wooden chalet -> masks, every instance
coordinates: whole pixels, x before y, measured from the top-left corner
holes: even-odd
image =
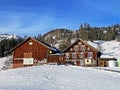
[[[71,64],[79,66],[98,66],[98,60],[101,54],[99,51],[99,50],[96,49],[90,45],[86,42],[81,39],[78,40],[71,45],[62,52],[66,55],[64,55],[64,59],[66,64]]]
[[[19,44],[15,47],[12,49],[13,55],[13,68],[23,67],[37,65],[42,64],[55,63],[60,64],[61,62],[64,63],[63,58],[63,56],[61,52],[57,49],[41,41],[38,41],[30,37],[26,39],[26,40]]]

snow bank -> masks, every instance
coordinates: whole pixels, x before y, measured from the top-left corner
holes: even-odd
[[[3,71],[0,72],[0,90],[119,90],[120,88],[120,82],[119,77],[120,79],[120,75],[119,73],[115,73],[109,72],[104,71],[91,68],[86,68],[74,66],[60,66],[52,65],[54,66],[46,65],[42,65],[44,66],[39,66],[29,67],[18,69]]]
[[[5,67],[4,63],[6,59],[6,57],[2,58],[0,58],[0,69],[3,68],[4,65]]]

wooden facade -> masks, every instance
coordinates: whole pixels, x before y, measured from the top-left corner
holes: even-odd
[[[64,54],[49,54],[48,57],[48,63],[51,64],[59,64],[57,65],[65,64],[64,58]]]
[[[81,66],[98,66],[98,58],[100,57],[101,53],[96,49],[81,39],[78,40],[63,51],[64,55],[65,53],[64,59],[66,63],[67,64],[71,64]]]
[[[50,62],[49,63],[53,61],[47,59],[49,58],[47,57],[50,57],[52,53],[53,54],[60,53],[59,50],[58,50],[55,48],[54,48],[49,45],[43,42],[39,41],[38,41],[32,38],[29,38],[27,39],[12,49],[13,53],[13,68],[23,67],[30,66],[38,64],[41,64],[48,63],[48,61]],[[53,56],[56,58],[57,58],[57,56]]]

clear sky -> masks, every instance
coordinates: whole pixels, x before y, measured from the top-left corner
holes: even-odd
[[[120,0],[0,0],[0,33],[15,33],[19,35],[29,35],[34,36],[41,33],[42,34],[43,34],[53,29],[60,28],[65,28],[74,30],[78,29],[80,24],[82,24],[86,22],[90,24],[92,26],[105,26],[112,25],[118,23],[120,23]]]

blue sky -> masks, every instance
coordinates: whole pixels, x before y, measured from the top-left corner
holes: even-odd
[[[13,33],[24,36],[25,35],[34,36],[41,33],[42,34],[46,33],[51,30],[53,29],[60,28],[65,28],[69,29],[74,30],[78,29],[80,24],[82,24],[86,22],[90,24],[92,26],[105,26],[112,25],[118,23],[120,23],[120,0],[0,0],[0,33],[8,33],[12,34]]]

